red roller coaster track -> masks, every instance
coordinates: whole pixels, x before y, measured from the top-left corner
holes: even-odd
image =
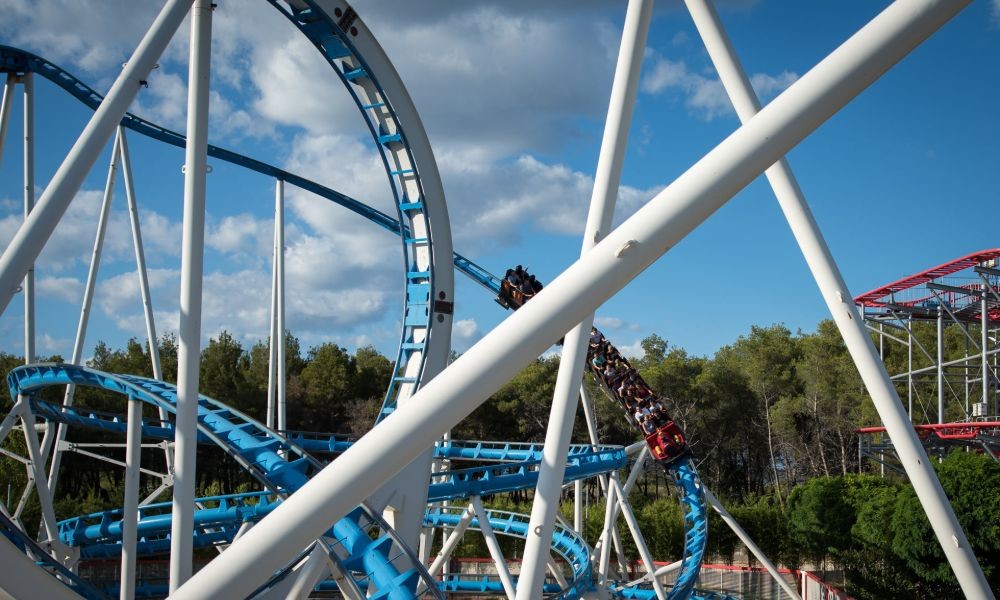
[[[963,270],[982,265],[1000,257],[1000,248],[981,250],[909,276],[870,291],[855,297],[855,303],[865,307],[880,308],[888,308],[892,306],[919,306],[934,299],[932,295],[916,299],[900,300],[893,297],[896,293],[930,283],[937,279],[950,275]],[[976,284],[961,286],[967,288],[971,294],[985,291],[983,286]],[[989,310],[989,319],[1000,319],[1000,305]],[[976,314],[969,316],[978,319],[980,315]]]

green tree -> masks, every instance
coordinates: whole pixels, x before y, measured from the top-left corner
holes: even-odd
[[[784,473],[784,479],[788,484],[797,480],[792,470],[794,465],[784,451],[775,435],[772,413],[773,406],[782,398],[798,395],[801,385],[796,373],[795,366],[800,354],[799,342],[784,325],[761,327],[753,325],[749,335],[740,337],[734,345],[721,349],[719,354],[725,355],[743,375],[759,404],[759,410],[746,416],[751,419],[756,418],[763,420],[771,469],[779,500],[784,500],[781,490],[782,478],[779,474],[779,467]]]
[[[849,547],[852,541],[850,533],[856,519],[855,509],[847,498],[847,487],[843,478],[817,477],[794,488],[789,496],[787,512],[788,525],[793,541],[801,547],[808,558],[818,562],[831,558],[837,559],[841,553]]]
[[[935,469],[960,523],[993,589],[1000,589],[1000,523],[996,517],[1000,512],[1000,463],[980,454],[956,451],[948,455]],[[892,548],[916,573],[930,582],[939,582],[954,585],[955,579],[912,487],[907,486],[900,492],[891,523]]]

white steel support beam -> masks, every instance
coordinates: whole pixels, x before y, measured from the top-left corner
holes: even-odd
[[[597,450],[599,443],[599,439],[596,416],[594,405],[590,398],[586,385],[581,385],[580,390],[580,399],[583,409],[589,439],[593,450]]]
[[[0,315],[5,310],[21,281],[47,241],[99,155],[160,56],[190,7],[192,0],[168,0],[143,38],[111,88],[44,191],[30,217],[18,230],[0,258]]]
[[[120,153],[117,134],[113,145],[100,214],[91,257],[72,354],[69,363],[77,365],[81,363],[96,285],[113,196]],[[48,483],[49,488],[54,494],[58,480],[58,474],[61,462],[61,443],[65,438],[68,426],[61,422],[56,429],[49,428],[46,432],[41,446],[43,458],[51,453],[52,459],[49,470]],[[70,406],[74,403],[75,384],[68,384],[63,399],[64,406]]]
[[[197,422],[204,244],[205,205],[212,13],[213,7],[211,0],[195,0],[191,13],[190,56],[189,60],[187,137],[185,161],[184,206],[183,216],[176,423],[175,428],[175,471],[171,531],[171,547],[169,589],[172,594],[192,576],[193,519],[196,476]],[[298,547],[305,548],[312,540],[308,540]]]
[[[127,204],[141,298],[152,370],[154,379],[163,381],[163,376],[150,291],[140,224],[136,195],[129,151],[124,127],[119,126],[118,137],[122,173],[126,195]],[[165,464],[169,473],[173,471],[173,454],[168,444],[164,449]],[[158,407],[159,418],[163,421],[169,420],[169,414],[164,407]]]
[[[44,460],[41,453],[38,437],[34,425],[34,418],[26,407],[21,412],[22,427],[32,469],[35,488],[41,508],[43,523],[48,542],[55,547],[59,544],[58,530],[52,497],[51,490],[46,481],[44,473]]]
[[[617,479],[610,478],[609,483],[613,487],[618,498],[618,503],[631,533],[640,557],[647,572],[658,600],[665,600],[666,593],[662,585],[655,576],[655,568],[651,554],[642,534],[637,520]]]
[[[943,310],[939,304],[936,323],[936,344],[937,348],[936,361],[937,385],[938,409],[938,424],[944,423],[944,390],[945,386],[944,367],[943,315]]]
[[[907,350],[908,354],[907,381],[907,401],[908,403],[907,414],[912,423],[913,411],[913,346],[914,338],[912,330],[912,315],[909,315],[907,329]]]
[[[472,496],[471,503],[474,508],[481,532],[491,556],[496,566],[497,572],[508,599],[512,600],[515,596],[514,584],[509,571],[506,560],[501,551],[499,543],[489,522],[489,516],[483,506],[479,496]],[[547,563],[543,562],[543,567]]]
[[[17,77],[15,73],[7,73],[2,95],[0,98],[0,164],[2,164],[3,153],[9,122],[10,109],[13,98],[13,92],[17,81]]]
[[[595,317],[591,311],[565,337],[549,419],[518,584],[517,600],[541,599],[545,575],[545,556],[549,553],[559,504],[568,448],[577,409],[577,399],[580,393],[590,333]],[[629,0],[608,111],[581,250],[582,257],[610,231],[646,41],[654,0]]]
[[[276,425],[276,399],[277,377],[276,369],[277,363],[278,334],[277,321],[278,297],[278,242],[277,215],[275,212],[275,221],[274,236],[272,246],[272,263],[271,300],[269,324],[269,342],[268,379],[266,417],[266,424],[268,428],[274,429]]]
[[[621,555],[620,548],[620,542],[617,538],[618,531],[616,526],[619,514],[619,510],[618,501],[611,503],[611,510],[610,515],[605,515],[608,522],[600,537],[594,547],[595,551],[601,550],[602,560],[605,560],[603,550],[605,543],[605,535],[607,531],[611,531],[616,549]],[[622,488],[626,498],[631,492],[638,478],[643,472],[645,462],[649,456],[649,447],[642,441],[642,447],[630,472],[625,484]]]
[[[602,585],[607,582],[611,546],[608,542],[614,529],[612,517],[614,513],[615,497],[615,487],[609,485],[606,495],[605,516],[603,530],[598,543],[600,548],[597,567],[598,583]],[[614,478],[613,474],[609,480]]]
[[[23,88],[23,173],[24,195],[24,220],[27,220],[35,205],[34,164],[35,153],[34,114],[34,81],[32,73],[25,73],[22,78]],[[35,287],[34,262],[32,261],[27,269],[23,282],[24,336],[25,346],[25,364],[33,363],[36,357],[35,326]],[[0,156],[2,156],[2,147],[4,134],[0,132]]]
[[[431,577],[435,577],[450,559],[454,551],[475,515],[475,506],[471,503],[460,518],[459,522],[449,535],[444,540],[441,548],[432,564],[428,569]]]
[[[135,596],[136,564],[136,549],[141,457],[142,419],[142,401],[130,395],[128,399],[128,419],[127,423],[123,515],[122,530],[122,547],[120,589],[120,600],[132,600]]]
[[[981,338],[980,342],[981,354],[982,389],[981,401],[985,410],[988,412],[989,391],[991,378],[991,372],[988,359],[988,340],[989,310],[988,295],[983,293],[981,299]]]
[[[8,413],[0,423],[0,445],[4,441],[17,422],[20,417],[21,413],[25,408],[26,401],[23,395],[18,395],[14,404]]]
[[[578,479],[579,480],[574,481],[574,519],[573,526],[575,531],[579,533],[583,533],[583,481]]]
[[[275,244],[276,316],[275,325],[276,337],[272,342],[276,347],[276,383],[277,429],[284,433],[287,428],[286,413],[286,372],[285,349],[285,287],[284,264],[284,181],[279,179],[276,181],[275,198]]]
[[[321,544],[317,543],[309,554],[304,564],[297,570],[293,585],[285,596],[286,600],[304,600],[309,597],[315,587],[327,572],[327,553]]]
[[[553,577],[558,585],[563,589],[567,588],[569,584],[566,579],[554,557],[550,554],[547,558],[547,567],[549,572]]]
[[[427,448],[542,352],[696,228],[738,192],[967,5],[970,0],[897,0],[763,109],[754,119],[739,128],[565,271],[523,307],[511,315],[295,493],[173,594],[175,600],[220,596],[246,596],[270,574],[294,558],[309,543]],[[846,296],[839,309],[854,319],[861,319]],[[880,380],[878,368],[866,364],[862,378]],[[904,426],[889,418],[887,424],[894,433]],[[869,339],[858,342],[875,352]]]
[[[863,319],[852,302],[852,297],[787,162],[781,157],[766,173],[791,229],[876,407],[942,547],[966,595],[970,597],[992,598],[986,580],[921,444],[902,406],[897,392],[865,329]],[[709,0],[685,0],[724,85],[744,126],[764,115],[768,109],[763,111]],[[939,420],[943,421],[943,381],[939,380]],[[939,311],[939,366],[942,359],[940,330],[941,316]]]
[[[778,571],[774,565],[746,532],[711,492],[704,485],[702,490],[708,502],[730,528],[764,567],[780,587],[794,600],[802,600],[795,589],[791,587]]]

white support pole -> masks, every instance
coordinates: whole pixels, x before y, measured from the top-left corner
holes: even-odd
[[[232,541],[236,541],[238,539],[248,531],[254,525],[254,521],[244,521],[239,527]]]
[[[581,384],[580,389],[580,401],[583,408],[584,416],[590,442],[592,449],[596,451],[599,445],[599,439],[595,409],[586,386]],[[605,494],[607,491],[607,474],[599,474],[597,478],[600,490]]]
[[[942,547],[965,593],[970,597],[993,598],[982,571],[903,408],[894,385],[864,326],[864,321],[854,305],[849,291],[787,162],[779,155],[776,162],[766,173],[791,229],[876,407]],[[766,115],[780,98],[761,111],[760,105],[711,4],[706,0],[686,0],[689,9],[744,127]],[[924,9],[918,3],[904,5],[897,3],[903,13],[916,14]],[[855,39],[884,16],[886,11],[851,39]],[[936,8],[923,4],[930,13]],[[916,27],[903,29],[915,33]],[[943,419],[943,404],[938,408]],[[811,77],[815,69],[802,78]]]
[[[287,429],[286,402],[286,369],[285,346],[285,294],[284,271],[284,181],[280,179],[276,180],[275,196],[275,241],[276,301],[276,318],[275,323],[276,337],[274,342],[276,346],[276,384],[277,427],[279,431],[283,432]]]
[[[578,533],[583,534],[583,481],[578,479],[579,480],[574,481],[574,530]]]
[[[453,552],[457,546],[475,515],[475,507],[471,503],[460,518],[459,522],[449,535],[444,540],[441,548],[432,564],[428,569],[428,571],[432,577],[436,576],[451,557]]]
[[[121,157],[122,174],[124,182],[138,277],[147,335],[148,346],[150,354],[153,377],[158,380],[162,380],[163,376],[157,340],[156,330],[143,245],[131,161],[124,127],[119,126],[118,138]],[[166,419],[166,412],[161,410],[161,419]]]
[[[172,516],[169,591],[174,594],[192,575],[193,518],[196,476],[197,422],[204,244],[205,204],[212,11],[212,0],[195,0],[191,13],[190,57],[189,62],[187,138],[185,161],[185,172],[178,361],[177,404],[175,434],[175,473]],[[308,546],[307,540],[299,548]]]
[[[580,390],[580,400],[583,408],[588,435],[592,448],[596,450],[599,444],[599,437],[597,429],[597,423],[594,405],[589,396],[589,393],[585,385],[581,385]]]
[[[511,315],[317,475],[174,593],[174,600],[221,596],[246,596],[270,574],[294,558],[309,543],[427,448],[560,337],[675,245],[738,192],[968,4],[970,0],[897,0],[763,109],[757,116],[732,134],[565,271],[523,307]],[[856,311],[849,305],[841,310],[858,319]],[[897,431],[903,424],[892,422],[890,431]],[[870,365],[862,377],[872,377]]]
[[[488,514],[482,504],[479,496],[473,496],[470,500],[474,508],[481,532],[490,554],[495,564],[497,572],[508,599],[513,600],[515,596],[514,584],[509,572],[508,566],[500,548],[499,543],[489,522]],[[543,568],[545,563],[543,560]]]
[[[2,164],[3,153],[9,122],[9,117],[11,105],[13,98],[13,92],[17,81],[17,77],[15,73],[8,73],[6,78],[2,96],[0,96],[0,164]]]
[[[114,191],[120,147],[116,136],[113,144],[101,209],[86,282],[70,364],[80,364],[85,343],[103,248]],[[51,454],[52,458],[49,471],[48,484],[50,490],[54,493],[57,485],[62,452],[61,443],[65,438],[68,425],[60,423],[56,429],[49,428],[46,432],[41,446],[43,458]],[[74,403],[75,384],[68,384],[63,399],[64,406],[70,406]]]
[[[517,600],[541,599],[545,575],[545,561],[541,558],[549,553],[565,468],[567,451],[572,433],[594,314],[590,313],[565,336],[561,359],[554,391],[540,468],[524,550],[521,573],[518,580]],[[610,230],[611,226],[648,30],[654,0],[629,0],[607,117],[581,250],[582,257]]]
[[[285,596],[286,600],[303,600],[309,597],[316,585],[320,580],[327,565],[327,553],[321,544],[317,543],[295,576],[294,584]]]
[[[908,356],[907,381],[907,399],[908,405],[907,414],[910,421],[912,422],[913,412],[913,344],[914,338],[912,328],[912,314],[908,318],[907,336]]]
[[[597,545],[600,545],[600,551],[597,569],[598,579],[598,583],[603,585],[607,582],[611,545],[608,541],[611,537],[611,533],[614,529],[614,525],[612,517],[614,513],[615,499],[615,487],[609,485],[606,495],[605,516],[604,521],[603,530]],[[613,476],[608,478],[613,479]]]
[[[943,329],[943,309],[939,304],[936,323],[936,340],[937,344],[936,363],[937,385],[938,411],[938,424],[944,423],[944,389],[945,385],[944,368],[944,352]]]
[[[23,86],[23,152],[24,218],[26,222],[34,206],[35,202],[34,175],[34,140],[34,89],[32,73],[25,73],[22,78]],[[36,357],[35,322],[35,286],[34,263],[32,260],[26,272],[23,283],[24,334],[25,346],[25,364],[33,363]],[[2,147],[4,134],[0,132],[0,156],[2,156]]]
[[[142,418],[142,401],[130,395],[128,401],[128,416],[126,440],[125,475],[122,534],[122,546],[120,589],[120,600],[132,600],[135,596],[137,527],[141,460]]]
[[[164,377],[161,363],[145,258],[134,181],[125,129],[119,125],[118,133],[121,167],[125,190],[138,278],[142,303],[152,370],[154,379],[162,381]],[[173,453],[167,445],[163,451],[168,473],[173,471]],[[168,421],[169,413],[160,406],[158,410],[159,418],[163,421]]]
[[[192,0],[168,0],[128,61],[117,79],[42,194],[30,218],[18,230],[0,258],[0,315],[5,310],[21,281],[47,241],[99,155],[101,149],[107,142],[190,7]]]
[[[14,404],[8,413],[0,423],[0,445],[5,440],[7,436],[17,423],[25,404],[24,396],[18,395]]]
[[[277,214],[275,214],[275,222],[274,237],[272,245],[272,269],[271,292],[271,303],[269,319],[269,348],[267,402],[266,413],[266,424],[268,428],[274,429],[276,425],[277,354],[278,344],[277,312],[278,306],[278,243]]]
[[[21,410],[21,420],[26,444],[34,475],[35,488],[42,511],[42,519],[48,542],[55,547],[59,544],[58,530],[52,497],[51,490],[46,481],[44,474],[44,463],[37,434],[34,425],[34,419],[29,409],[25,408]]]
[[[611,478],[608,483],[614,488],[618,499],[618,503],[631,533],[641,559],[648,574],[658,600],[665,600],[666,593],[661,583],[655,576],[655,568],[651,554],[642,534],[637,520],[634,515],[617,479]]]
[[[547,558],[547,566],[548,570],[556,581],[560,588],[564,589],[568,587],[568,583],[554,558],[550,554]]]
[[[730,528],[764,567],[780,587],[794,600],[802,600],[798,594],[780,574],[775,566],[755,543],[746,532],[711,492],[704,485],[702,489],[708,502]]]
[[[638,478],[643,472],[645,462],[649,455],[649,447],[642,441],[642,447],[630,472],[623,489],[626,498],[631,492]],[[617,529],[616,525],[619,514],[619,510],[618,501],[611,503],[611,512],[606,517],[611,527],[606,527],[601,536],[595,545],[595,551],[599,550],[603,550],[605,542],[604,534],[610,530],[613,536],[617,536]],[[619,550],[620,542],[618,539],[613,539],[616,549]]]
[[[983,408],[988,412],[989,391],[991,378],[991,372],[989,367],[988,354],[988,338],[989,310],[988,295],[984,289],[981,299],[981,338],[980,342],[981,352],[982,390],[981,400]]]

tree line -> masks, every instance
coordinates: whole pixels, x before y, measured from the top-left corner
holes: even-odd
[[[861,476],[856,428],[880,422],[833,322],[823,321],[813,333],[792,332],[782,325],[757,326],[711,356],[694,356],[654,334],[641,341],[642,355],[630,361],[656,393],[670,401],[670,412],[687,433],[702,478],[773,558],[789,566],[818,562],[844,569],[851,593],[860,598],[902,597],[888,591],[894,586],[914,597],[930,597],[955,585],[926,522],[906,484],[898,478]],[[394,367],[394,363],[370,346],[352,351],[330,342],[303,350],[296,336],[285,334],[288,422],[290,429],[361,435],[372,426]],[[558,356],[544,356],[533,361],[453,430],[455,439],[543,441],[559,362]],[[224,331],[210,340],[200,357],[200,391],[264,422],[268,383],[269,346],[263,340],[247,347]],[[963,525],[982,523],[979,555],[995,583],[996,548],[1000,548],[1000,528],[987,518],[1000,514],[1000,475],[995,462],[962,453],[965,458],[949,459],[956,482],[981,482],[981,486],[959,485],[952,499]],[[120,506],[124,479],[121,470],[94,468],[94,460],[70,453],[65,456],[59,485],[58,518]],[[634,492],[637,512],[657,556],[675,556],[684,532],[676,501],[663,498],[671,487],[659,470],[648,470]],[[221,453],[207,447],[199,450],[199,494],[233,493],[255,488],[247,473]],[[153,376],[148,348],[135,338],[118,350],[98,342],[88,365],[107,372]],[[603,395],[588,374],[585,383],[595,404],[601,441],[629,445],[639,437],[618,405]],[[76,404],[123,414],[125,400],[102,391],[80,388],[76,393]],[[712,521],[709,551],[720,561],[732,560],[738,542],[722,523]],[[168,335],[158,344],[165,381],[177,381],[177,341]],[[26,479],[22,465],[0,458],[0,476],[17,494]],[[530,500],[530,491],[492,499],[495,505],[520,505]],[[79,442],[108,440],[104,434],[71,429],[69,440]],[[0,367],[6,372],[22,362],[16,355],[0,352]],[[961,356],[961,339],[945,338],[948,357]],[[589,440],[581,413],[574,434],[576,442]],[[147,448],[143,464],[156,466],[163,453]],[[900,369],[900,351],[884,356],[892,369]],[[11,435],[3,446],[16,452],[21,442]],[[927,338],[932,328],[917,326],[916,335]],[[144,418],[156,419],[155,409],[146,406]],[[61,391],[49,390],[50,400],[61,400]],[[587,492],[598,503],[598,491],[593,484]],[[38,509],[35,503],[26,510],[26,520]],[[603,518],[603,510],[596,510],[589,520]]]

